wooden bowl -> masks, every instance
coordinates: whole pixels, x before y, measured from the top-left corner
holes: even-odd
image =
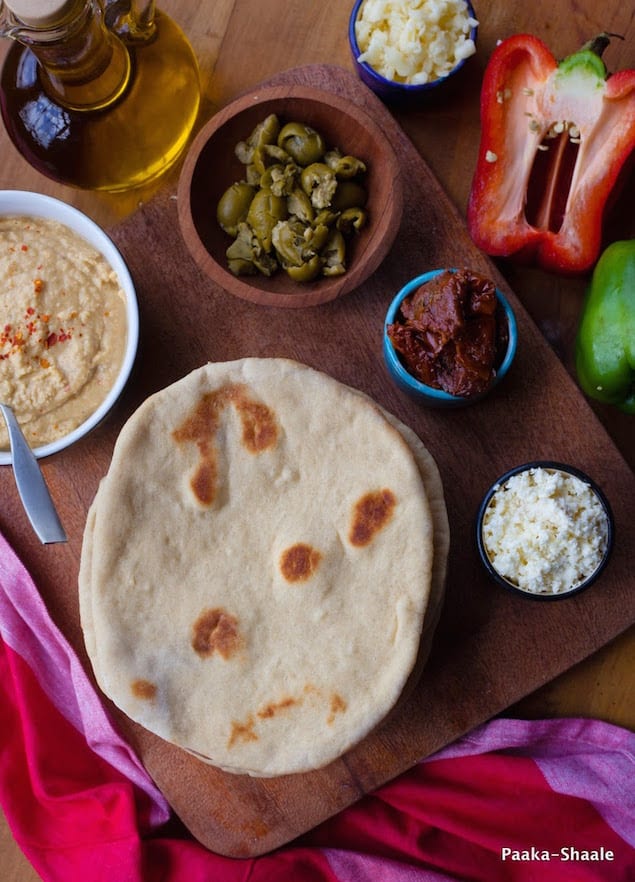
[[[403,203],[401,176],[398,160],[383,130],[360,108],[334,94],[311,87],[292,85],[264,88],[242,96],[214,115],[199,132],[186,157],[178,185],[178,213],[181,232],[192,257],[207,276],[231,294],[258,304],[281,307],[306,307],[328,302],[355,289],[375,271],[392,246],[400,225]],[[245,168],[235,156],[234,149],[237,143],[247,138],[256,125],[272,113],[277,114],[281,122],[296,121],[305,123],[322,133],[328,148],[337,147],[362,159],[367,167],[364,182],[368,195],[367,207],[368,221],[364,228],[347,242],[347,270],[342,276],[321,278],[309,283],[295,282],[281,270],[270,277],[264,275],[235,277],[228,269],[226,251],[232,240],[220,227],[216,219],[216,207],[221,194],[234,182],[244,178]]]

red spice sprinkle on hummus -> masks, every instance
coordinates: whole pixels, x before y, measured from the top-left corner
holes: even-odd
[[[10,324],[6,324],[0,334],[0,361],[22,353],[30,338],[37,336],[37,342],[48,348],[59,343],[68,342],[72,337],[74,328],[65,329],[61,327],[56,331],[48,331],[48,324],[51,316],[47,314],[38,314],[33,306],[28,306],[23,317],[23,327],[16,328]]]

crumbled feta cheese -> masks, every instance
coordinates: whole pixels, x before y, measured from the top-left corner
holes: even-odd
[[[367,63],[378,73],[387,79],[408,84],[422,84],[447,76],[460,61],[472,55],[477,50],[470,36],[471,29],[478,26],[478,22],[470,16],[465,0],[364,0],[355,25],[355,33],[361,52],[358,61]]]
[[[556,594],[566,592],[580,584],[595,572],[605,555],[608,539],[608,522],[605,510],[593,489],[578,477],[561,471],[541,467],[529,469],[511,477],[496,489],[484,514],[482,532],[484,546],[492,565],[508,581],[529,593]]]

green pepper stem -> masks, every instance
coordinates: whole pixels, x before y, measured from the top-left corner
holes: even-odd
[[[624,40],[624,36],[616,33],[606,32],[602,32],[591,40],[584,44],[579,51],[591,51],[601,58],[603,53],[610,43],[612,37]]]

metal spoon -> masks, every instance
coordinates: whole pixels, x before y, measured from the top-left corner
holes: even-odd
[[[24,436],[13,411],[8,405],[0,404],[0,408],[8,429],[14,475],[18,491],[28,518],[40,541],[44,544],[68,541],[38,463]]]

